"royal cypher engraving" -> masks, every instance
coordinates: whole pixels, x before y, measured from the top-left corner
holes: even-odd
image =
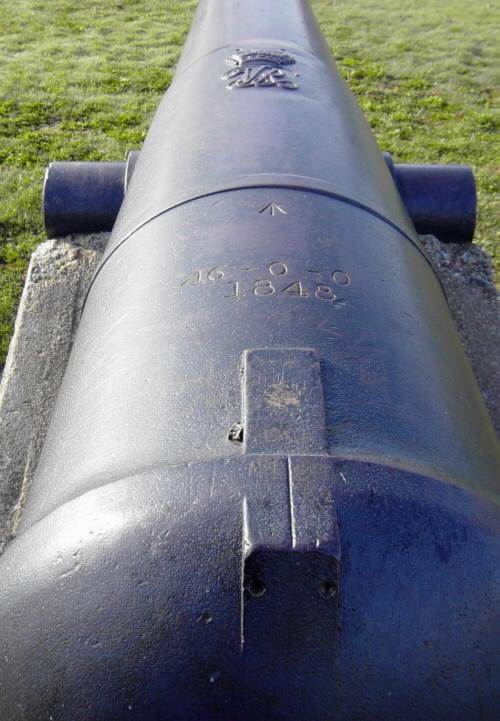
[[[230,89],[254,87],[276,87],[291,90],[299,88],[298,84],[293,78],[299,76],[295,73],[291,73],[283,68],[296,64],[295,59],[283,50],[263,50],[251,49],[245,50],[237,49],[235,53],[226,59],[226,63],[234,67],[225,72],[222,77],[227,81],[226,87]]]

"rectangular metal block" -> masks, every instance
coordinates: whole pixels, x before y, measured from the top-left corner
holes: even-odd
[[[244,351],[244,374],[243,407],[245,453],[313,454],[326,452],[325,413],[319,358],[316,350],[305,348],[263,348]]]

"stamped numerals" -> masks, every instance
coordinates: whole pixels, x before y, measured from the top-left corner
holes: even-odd
[[[320,283],[316,285],[315,297],[322,300],[335,300],[336,296],[331,287],[327,285]]]
[[[277,261],[278,262],[273,262],[269,265],[268,269],[270,274],[274,276],[281,276],[286,275],[288,271],[287,266],[283,262]]]
[[[181,287],[197,285],[202,282],[201,281],[201,272],[200,270],[196,270],[191,274],[181,283]]]
[[[224,298],[233,299],[238,298],[239,296],[239,282],[237,281],[227,281],[228,285],[229,287],[230,285],[230,289],[224,296]]]
[[[294,281],[285,287],[282,292],[287,295],[291,296],[300,297],[308,297],[309,293],[303,288],[301,281]]]
[[[343,286],[349,285],[351,281],[350,277],[347,273],[342,270],[334,270],[331,275],[332,280],[338,285]]]
[[[224,279],[225,275],[222,265],[221,267],[215,267],[208,269],[198,269],[188,275],[181,283],[181,287],[198,285],[210,281],[215,281]]]
[[[270,281],[266,279],[259,279],[254,281],[253,287],[253,291],[254,295],[259,296],[264,296],[273,294],[277,291]]]
[[[280,260],[272,260],[266,264],[235,266],[230,263],[217,266],[197,269],[188,274],[180,283],[180,288],[202,285],[224,286],[223,297],[230,301],[240,300],[245,297],[250,296],[261,299],[265,299],[279,296],[294,299],[309,299],[332,303],[339,303],[343,308],[346,298],[338,299],[339,290],[351,284],[351,276],[345,271],[341,269],[298,268],[288,262]]]
[[[223,279],[224,277],[224,272],[221,268],[217,267],[215,267],[210,270],[207,275],[207,279],[210,281],[214,281]]]

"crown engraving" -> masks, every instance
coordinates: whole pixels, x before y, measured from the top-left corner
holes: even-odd
[[[237,49],[230,57],[226,58],[226,63],[234,67],[225,72],[222,77],[227,81],[226,87],[230,89],[237,88],[260,87],[277,87],[292,90],[299,88],[298,83],[292,78],[299,76],[283,69],[296,63],[294,58],[283,50],[261,49]]]
[[[292,65],[296,62],[293,57],[282,50],[259,50],[255,49],[241,50],[238,49],[233,55],[226,59],[226,63],[239,67],[256,64],[261,65],[271,65],[276,67],[280,67]]]

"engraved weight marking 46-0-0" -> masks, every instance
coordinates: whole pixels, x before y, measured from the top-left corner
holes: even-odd
[[[312,270],[308,268],[295,268],[290,271],[290,263],[278,260],[274,260],[262,266],[254,266],[232,267],[229,263],[209,268],[198,268],[185,277],[180,284],[181,288],[207,285],[221,281],[226,284],[224,298],[230,300],[251,296],[262,299],[280,296],[299,299],[311,298],[319,300],[335,302],[337,298],[334,288],[338,286],[344,287],[350,284],[351,280],[350,275],[343,270]],[[315,275],[314,279],[306,273]],[[252,277],[251,273],[258,275]],[[263,277],[265,273],[269,277]]]

